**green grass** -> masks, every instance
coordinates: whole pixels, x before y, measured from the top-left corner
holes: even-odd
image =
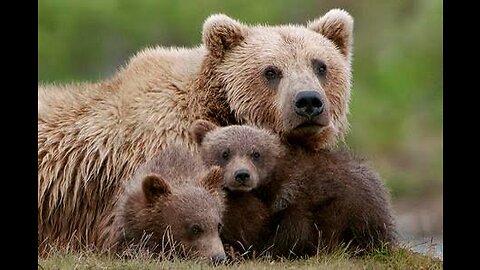
[[[328,254],[321,254],[307,259],[289,260],[285,259],[279,260],[275,260],[265,257],[247,260],[236,260],[225,265],[215,266],[205,263],[179,259],[163,260],[151,254],[139,254],[130,259],[125,259],[115,255],[102,255],[91,252],[82,252],[72,253],[56,252],[38,260],[38,269],[229,269],[233,268],[238,269],[443,269],[443,263],[440,259],[427,255],[422,255],[411,251],[405,247],[392,252],[386,252],[380,251],[359,257],[355,257],[351,256],[347,253],[340,251]]]

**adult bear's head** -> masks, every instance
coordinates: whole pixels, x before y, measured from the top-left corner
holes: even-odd
[[[346,11],[335,9],[305,25],[284,25],[274,26],[256,25],[252,26],[243,24],[222,14],[211,15],[203,24],[203,42],[208,52],[206,60],[211,66],[212,76],[208,79],[216,81],[237,121],[243,124],[251,124],[273,130],[287,140],[299,142],[314,142],[314,146],[322,148],[335,145],[338,140],[343,138],[348,129],[348,122],[347,118],[351,87],[351,56],[353,33],[353,19]]]

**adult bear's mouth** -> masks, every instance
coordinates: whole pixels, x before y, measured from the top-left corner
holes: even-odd
[[[304,119],[297,119],[301,121],[299,121],[298,125],[295,126],[294,129],[301,130],[312,130],[312,129],[317,131],[322,128],[328,126],[330,123],[330,119],[328,111],[323,113],[317,116],[311,117],[301,117]]]
[[[293,135],[302,136],[310,134],[314,134],[318,132],[322,129],[323,126],[313,123],[305,123],[300,125],[299,125],[292,130],[291,130],[290,134]]]
[[[320,119],[316,119],[314,120],[310,120],[304,121],[294,127],[288,131],[284,132],[287,137],[292,137],[303,138],[313,136],[315,136],[320,133],[326,128],[329,126],[329,120],[323,121]]]
[[[304,147],[309,149],[313,149],[319,145],[324,143],[327,137],[330,132],[332,127],[330,124],[326,125],[322,123],[314,122],[304,122],[289,130],[282,134],[281,133],[282,138],[286,140],[290,144]]]
[[[291,136],[296,137],[303,137],[313,135],[318,133],[326,126],[315,122],[305,122],[299,125],[298,125],[285,134],[289,137]]]
[[[311,120],[309,121],[305,121],[295,127],[293,130],[301,131],[306,132],[310,131],[314,132],[318,132],[321,129],[329,125],[328,121],[322,121],[322,119],[318,119],[317,121]]]
[[[319,129],[325,126],[319,123],[313,122],[305,122],[295,127],[294,129]]]

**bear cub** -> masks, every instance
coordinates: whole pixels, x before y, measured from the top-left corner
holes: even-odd
[[[278,136],[266,130],[254,128],[246,125],[233,125],[220,128],[207,120],[196,120],[191,127],[190,134],[198,145],[200,154],[206,166],[220,166],[223,170],[223,185],[227,195],[223,229],[221,235],[224,244],[231,246],[234,250],[244,254],[254,255],[253,252],[260,252],[266,239],[270,233],[270,212],[267,205],[250,191],[266,184],[278,158],[282,152]]]
[[[198,144],[201,157],[206,166],[220,166],[224,171],[223,179],[225,188],[230,191],[237,192],[246,192],[265,184],[274,168],[279,157],[282,156],[282,149],[278,136],[264,129],[260,129],[246,125],[232,125],[223,127],[219,127],[211,122],[204,120],[196,120],[191,127],[191,134],[195,142]]]
[[[382,248],[384,244],[395,244],[396,234],[390,207],[389,196],[378,175],[363,161],[344,149],[313,151],[281,141],[279,136],[255,127],[234,125],[221,128],[207,121],[198,120],[192,125],[191,135],[199,145],[201,155],[205,164],[211,166],[221,166],[224,170],[224,185],[228,193],[224,219],[225,229],[231,233],[224,242],[231,242],[239,239],[239,235],[257,224],[257,214],[264,218],[260,220],[268,229],[258,230],[249,230],[251,239],[256,239],[256,248],[265,249],[277,256],[298,256],[313,255],[320,249],[331,250],[344,243],[351,251],[363,251],[375,248]],[[246,199],[255,201],[254,205],[244,201],[241,208],[235,206],[240,204],[238,200]],[[232,197],[240,191],[246,193],[241,197]],[[248,217],[247,223],[243,217]]]
[[[186,147],[173,146],[161,152],[156,157],[137,169],[132,178],[127,182],[124,192],[117,205],[114,227],[118,228],[113,238],[117,242],[119,248],[137,244],[153,251],[164,251],[173,250],[181,256],[195,257],[204,260],[210,260],[216,263],[225,260],[225,254],[219,233],[223,225],[222,218],[224,207],[224,194],[221,188],[221,168],[215,166],[207,170],[198,157],[193,155]]]
[[[268,242],[272,247],[271,252],[276,255],[293,257],[309,255],[314,255],[321,250],[331,252],[342,245],[355,254],[364,254],[375,249],[392,248],[397,244],[397,234],[391,208],[388,190],[384,186],[378,174],[363,160],[357,157],[346,149],[339,148],[335,149],[314,151],[291,145],[286,145],[285,156],[279,159],[268,184],[257,189],[258,194],[266,201],[272,214],[275,233]]]

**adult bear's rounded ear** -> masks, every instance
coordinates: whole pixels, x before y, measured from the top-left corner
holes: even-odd
[[[341,9],[332,9],[325,14],[321,17],[316,19],[308,24],[308,28],[323,35],[334,43],[345,57],[349,63],[351,59],[352,50],[353,38],[353,29],[354,21],[351,15],[347,12]]]
[[[203,43],[213,56],[220,58],[224,55],[226,51],[232,48],[240,43],[244,38],[246,30],[246,27],[239,22],[223,14],[215,14],[208,17],[205,21],[203,25],[203,29],[202,34]]]
[[[203,141],[204,138],[206,134],[217,127],[218,126],[209,121],[200,119],[201,120],[195,120],[192,124],[189,131],[190,134],[196,143],[200,145]]]

